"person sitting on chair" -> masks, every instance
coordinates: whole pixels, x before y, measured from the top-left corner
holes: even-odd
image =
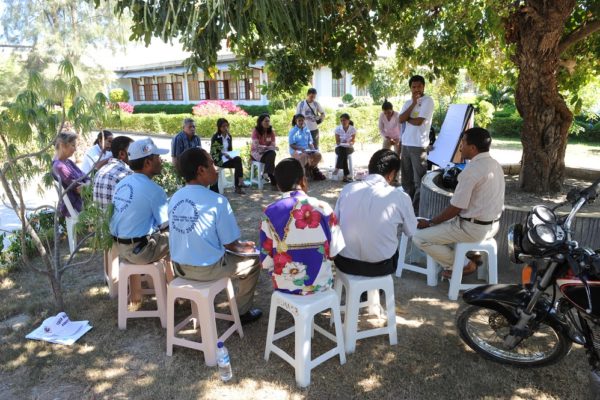
[[[224,118],[219,118],[217,121],[217,131],[211,139],[211,146],[210,153],[215,165],[221,168],[234,168],[234,179],[235,193],[240,194],[245,194],[243,188],[247,186],[244,184],[242,159],[238,156],[232,158],[229,153],[233,150],[232,141],[232,137],[229,131],[229,122]],[[211,190],[218,192],[218,184],[211,185]]]
[[[343,169],[343,182],[348,182],[352,181],[352,176],[350,175],[349,162],[349,157],[354,151],[353,147],[356,136],[356,130],[353,122],[350,118],[349,114],[344,113],[340,115],[340,124],[334,131],[336,143],[335,152],[337,156],[337,160],[333,174],[337,176],[339,169]]]
[[[315,198],[307,196],[307,182],[302,165],[297,159],[287,158],[278,163],[275,169],[275,174],[278,186],[283,193],[280,199],[267,206],[262,217],[260,236],[260,258],[263,268],[268,269],[275,290],[293,294],[306,295],[330,289],[333,282],[331,258],[338,254],[344,246],[344,240],[332,209],[328,204]]]
[[[262,178],[267,182],[270,182],[273,187],[276,187],[275,179],[273,174],[275,166],[276,151],[278,150],[276,143],[276,134],[270,123],[270,115],[265,113],[260,115],[257,119],[257,123],[251,135],[251,157],[253,161],[257,161],[264,164],[264,170]]]
[[[242,325],[251,322],[263,315],[260,309],[251,307],[260,272],[260,268],[254,242],[240,240],[241,233],[228,200],[223,196],[208,189],[217,179],[217,172],[211,157],[206,151],[200,148],[190,148],[180,155],[180,173],[187,183],[170,198],[168,211],[170,232],[170,249],[176,275],[186,279],[208,282],[226,277],[237,278],[239,282],[236,299]]]
[[[299,161],[305,170],[305,175],[314,179],[315,180],[326,180],[325,176],[320,172],[317,166],[322,158],[321,153],[317,150],[315,148],[310,130],[306,127],[304,114],[295,114],[292,120],[292,127],[288,135],[289,147],[290,155]]]
[[[450,201],[450,205],[438,215],[429,220],[419,220],[418,230],[413,237],[413,243],[434,259],[444,270],[441,274],[446,278],[450,278],[455,256],[453,244],[463,242],[479,242],[494,237],[499,228],[499,219],[503,210],[505,190],[504,174],[501,165],[489,155],[489,151],[491,143],[491,136],[487,130],[476,127],[463,132],[460,151],[463,159],[471,160],[458,176],[458,184]],[[476,271],[477,267],[481,262],[477,256],[468,256],[470,260],[463,270],[463,275],[467,275]]]
[[[388,149],[381,149],[371,156],[368,167],[369,173],[364,180],[350,183],[343,188],[338,199],[335,210],[339,221],[346,246],[335,259],[336,268],[347,274],[367,276],[382,276],[394,273],[397,266],[399,251],[398,229],[401,225],[402,233],[410,237],[416,230],[417,222],[409,196],[401,189],[391,185],[400,170],[400,159],[397,153]]]

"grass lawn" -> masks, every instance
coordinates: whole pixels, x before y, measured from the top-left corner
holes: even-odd
[[[348,356],[346,365],[340,366],[338,358],[331,359],[313,370],[311,386],[306,389],[296,388],[293,368],[272,353],[269,363],[263,360],[268,315],[245,327],[243,340],[234,334],[226,343],[231,355],[234,377],[228,384],[220,382],[216,368],[205,367],[202,352],[175,347],[172,358],[165,355],[165,333],[157,319],[130,320],[127,331],[117,329],[117,302],[109,299],[102,275],[102,261],[99,255],[95,261],[65,274],[67,312],[73,320],[89,320],[94,328],[74,345],[69,347],[25,340],[24,336],[45,318],[56,313],[45,277],[34,274],[27,269],[0,277],[0,321],[23,312],[33,318],[22,331],[0,330],[0,398],[5,399],[279,399],[430,399],[511,398],[586,399],[588,365],[582,348],[577,347],[557,365],[541,369],[516,369],[486,361],[464,346],[457,335],[454,323],[455,313],[460,303],[447,300],[448,283],[444,282],[433,288],[427,286],[424,277],[408,272],[395,281],[398,345],[390,346],[385,335],[358,341],[355,353]],[[263,193],[253,190],[243,197],[227,191],[245,238],[257,240],[256,226],[261,208],[275,198],[276,194],[267,189]],[[335,204],[341,183],[327,181],[313,184],[312,194]],[[272,288],[266,273],[261,275],[255,303],[268,314]],[[330,342],[317,334],[313,346],[313,358],[327,350]],[[293,323],[290,316],[278,320],[278,330]],[[517,278],[501,270],[500,280],[507,283]],[[293,336],[282,340],[284,349],[293,349]],[[181,317],[189,309],[186,304],[177,309]],[[380,321],[363,319],[360,323],[379,325]],[[320,316],[318,322],[327,326],[327,320]]]

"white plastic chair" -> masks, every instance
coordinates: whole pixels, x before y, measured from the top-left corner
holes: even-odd
[[[259,190],[262,190],[264,182],[263,177],[265,164],[257,161],[252,160],[250,168],[250,185],[257,184]]]
[[[225,189],[230,188],[235,186],[235,177],[234,170],[230,168],[219,168],[218,179],[218,190],[220,194],[223,194]],[[230,177],[228,180],[226,172],[228,169]]]
[[[346,360],[344,349],[344,342],[339,304],[339,298],[333,289],[305,296],[286,294],[275,290],[272,295],[264,359],[268,362],[271,351],[276,354],[295,368],[295,376],[298,386],[305,387],[310,384],[311,370],[325,361],[337,355],[340,359],[340,364],[345,364]],[[334,342],[336,346],[315,359],[311,359],[311,340],[315,330]],[[275,334],[275,326],[278,307],[288,311],[294,317],[294,326],[279,332]],[[315,315],[331,308],[334,323],[335,335],[315,324],[314,319]],[[277,346],[273,342],[295,332],[295,349],[294,358]]]
[[[428,256],[426,267],[406,263],[406,256],[409,238],[406,235],[402,234],[399,246],[399,254],[398,267],[396,273],[396,277],[401,278],[403,270],[406,270],[426,275],[427,277],[427,285],[432,286],[437,286],[438,282],[438,274],[441,268]]]
[[[465,257],[468,252],[475,251],[483,252],[487,253],[487,268],[479,267],[477,271],[478,279],[487,280],[488,284],[498,284],[497,259],[497,244],[494,237],[477,243],[457,243],[455,249],[455,256],[448,296],[450,300],[458,300],[459,291],[474,288],[483,284],[463,284],[462,280]],[[428,263],[437,264],[432,258],[428,256]]]
[[[342,298],[342,292],[345,288],[345,306],[340,306],[341,310],[344,314],[344,338],[346,349],[346,353],[354,353],[357,340],[380,335],[389,335],[390,345],[397,345],[397,337],[394,287],[392,274],[378,277],[367,277],[342,273],[339,269],[336,272],[334,287],[340,299]],[[383,290],[385,294],[387,319],[387,326],[385,327],[358,331],[358,318],[360,309],[364,307],[369,307],[369,313],[380,315],[382,308],[379,302],[379,289]],[[360,298],[363,292],[368,292],[368,301],[360,303]]]
[[[55,181],[54,183],[58,194],[60,195],[62,192],[62,199],[69,213],[70,217],[66,217],[66,224],[68,241],[69,245],[69,249],[71,254],[75,251],[75,249],[77,242],[75,227],[78,221],[78,216],[79,214],[74,208],[68,197],[67,192],[63,189],[60,181]]]
[[[132,264],[122,261],[120,263],[119,270],[118,293],[118,327],[122,330],[126,329],[128,318],[145,318],[156,317],[160,318],[162,327],[166,328],[166,285],[165,266],[163,260],[148,264]],[[153,294],[156,296],[157,310],[129,311],[128,307],[129,301],[129,278],[133,275],[148,275],[152,280],[153,289],[148,289],[142,290],[142,294]]]
[[[237,331],[240,337],[244,337],[232,283],[229,278],[224,278],[211,282],[203,282],[183,279],[179,277],[170,282],[167,288],[167,347],[166,352],[168,356],[172,355],[174,345],[200,350],[204,353],[205,363],[208,367],[217,365],[216,353],[217,341],[224,341]],[[175,320],[175,299],[189,299],[192,306],[192,314],[176,325]],[[186,326],[191,321],[195,330],[199,324],[202,337],[202,343],[175,336],[177,332]],[[226,289],[229,302],[230,314],[215,313],[214,302],[216,295]],[[220,319],[234,322],[220,337],[217,331],[216,319]]]
[[[104,250],[104,275],[109,291],[109,297],[113,298],[117,297],[118,293],[118,287],[119,261],[119,257],[118,246],[115,241],[111,249]]]
[[[348,157],[348,162],[349,172],[351,177],[354,177],[354,174],[352,156],[354,154],[349,154]],[[336,153],[336,156],[334,164],[334,170],[338,160],[338,155]],[[340,172],[341,170],[343,175],[343,172],[340,168]],[[339,172],[338,173],[339,175]]]

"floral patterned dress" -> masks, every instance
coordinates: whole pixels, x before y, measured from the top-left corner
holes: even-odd
[[[274,289],[287,293],[305,295],[330,289],[333,282],[331,258],[338,254],[345,245],[335,214],[328,204],[308,196],[302,191],[287,192],[278,200],[266,207],[261,221],[260,240],[260,260],[263,268],[268,269],[271,276]]]

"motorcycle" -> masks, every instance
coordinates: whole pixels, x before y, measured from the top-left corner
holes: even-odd
[[[595,201],[600,184],[600,179],[584,190],[574,189],[567,194],[567,201],[552,208],[542,205],[535,206],[528,215],[525,224],[516,224],[510,227],[508,234],[509,257],[513,263],[524,264],[522,272],[522,284],[507,284],[485,285],[467,291],[462,295],[466,305],[458,309],[456,322],[459,334],[462,340],[477,353],[490,360],[519,367],[538,367],[551,365],[566,356],[574,343],[584,346],[591,368],[590,378],[596,393],[600,392],[600,276],[600,255],[573,240],[571,226],[577,214],[584,205]],[[572,206],[567,216],[559,217],[555,210],[568,204]]]

